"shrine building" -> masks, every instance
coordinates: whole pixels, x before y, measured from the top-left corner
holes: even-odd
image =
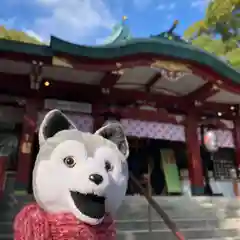
[[[0,151],[2,158],[7,158],[7,171],[14,171],[16,175],[15,191],[28,191],[31,180],[31,172],[38,148],[37,139],[37,132],[39,124],[48,110],[57,108],[63,111],[77,126],[82,131],[93,132],[108,120],[117,120],[121,122],[127,134],[133,154],[130,158],[135,159],[135,163],[130,164],[131,171],[135,172],[134,167],[150,157],[160,160],[154,162],[153,169],[159,168],[163,177],[160,188],[156,187],[155,194],[166,194],[177,193],[184,194],[188,191],[193,195],[205,195],[205,181],[231,181],[229,170],[240,168],[240,118],[239,114],[240,94],[240,73],[226,62],[215,56],[186,42],[174,33],[172,29],[158,35],[139,39],[131,36],[127,23],[124,21],[115,26],[112,34],[103,45],[91,46],[74,44],[52,36],[49,45],[37,45],[8,40],[0,39]],[[213,160],[202,146],[202,140],[205,129],[211,129],[216,132],[219,149],[214,155]],[[135,174],[141,177],[146,173],[146,167],[142,166]],[[187,185],[189,190],[184,190]]]

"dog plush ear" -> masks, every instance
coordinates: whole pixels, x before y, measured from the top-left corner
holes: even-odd
[[[95,134],[99,135],[110,141],[111,141],[116,144],[120,152],[127,158],[129,154],[129,147],[127,139],[122,126],[121,124],[117,122],[112,122],[114,123],[109,123],[104,126],[95,132]]]
[[[72,122],[72,121],[68,119],[66,115],[65,115],[60,111],[56,109],[49,111],[45,116],[40,126],[39,131],[39,144],[42,145],[48,138],[52,137],[57,133],[63,130],[74,129],[76,129],[76,127]]]

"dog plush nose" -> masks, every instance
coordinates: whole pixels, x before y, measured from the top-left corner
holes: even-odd
[[[89,180],[93,182],[97,185],[101,184],[103,181],[103,177],[101,175],[97,174],[92,174],[89,176]]]

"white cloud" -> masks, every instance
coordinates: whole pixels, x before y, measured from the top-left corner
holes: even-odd
[[[156,9],[160,11],[166,10],[167,11],[171,11],[176,8],[176,3],[174,2],[167,4],[162,4],[162,3],[158,5]]]
[[[191,5],[192,8],[197,8],[202,11],[203,10],[207,7],[211,0],[196,0],[192,2]]]
[[[106,39],[107,38],[97,38],[95,42],[97,46],[98,45],[103,45]]]
[[[3,26],[8,29],[17,29],[17,30],[25,32],[25,33],[41,42],[44,42],[44,39],[42,37],[32,30],[28,29],[24,29],[18,26],[18,22],[17,22],[16,18],[11,18],[7,19],[0,19],[0,26]]]
[[[43,39],[48,39],[50,35],[54,35],[67,40],[77,42],[85,41],[90,37],[95,36],[99,30],[104,29],[110,29],[115,22],[115,20],[110,10],[103,0],[60,0],[36,0],[40,8],[45,11],[51,13],[48,15],[37,17],[33,24],[32,31]]]
[[[28,29],[24,29],[23,31],[30,36],[41,42],[45,42],[45,41],[42,37],[32,30]]]
[[[175,9],[176,5],[176,3],[172,3],[170,4],[168,9],[171,10]]]
[[[135,7],[139,10],[143,10],[151,4],[152,0],[133,0],[133,3]]]
[[[162,4],[160,4],[157,6],[157,10],[165,10],[166,9],[166,5]]]

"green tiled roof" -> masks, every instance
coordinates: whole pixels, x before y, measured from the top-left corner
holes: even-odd
[[[40,45],[27,43],[16,41],[10,40],[0,39],[0,51],[9,52],[23,53],[26,54],[40,56],[52,56],[52,52],[50,47],[45,45]]]
[[[215,71],[222,76],[230,79],[234,82],[238,84],[240,83],[240,73],[216,56],[183,41],[170,40],[161,36],[157,36],[144,39],[131,39],[101,46],[86,46],[73,44],[55,37],[51,37],[51,41],[49,46],[37,45],[24,43],[8,40],[0,40],[0,51],[23,53],[36,56],[54,56],[54,53],[64,53],[78,57],[86,57],[96,59],[110,59],[142,53],[148,53],[162,56],[166,56],[181,60],[193,61],[203,65],[211,67]]]
[[[51,41],[51,47],[54,52],[58,52],[67,53],[74,56],[78,57],[83,56],[92,58],[97,59],[109,59],[132,55],[143,53],[150,53],[155,54],[161,56],[166,56],[181,60],[193,61],[206,66],[210,67],[222,76],[231,79],[234,83],[240,84],[240,73],[234,69],[229,65],[216,56],[201,49],[191,45],[184,42],[180,42],[170,40],[163,38],[134,39],[132,39],[122,43],[101,46],[91,47],[78,45],[67,42],[52,36]]]

